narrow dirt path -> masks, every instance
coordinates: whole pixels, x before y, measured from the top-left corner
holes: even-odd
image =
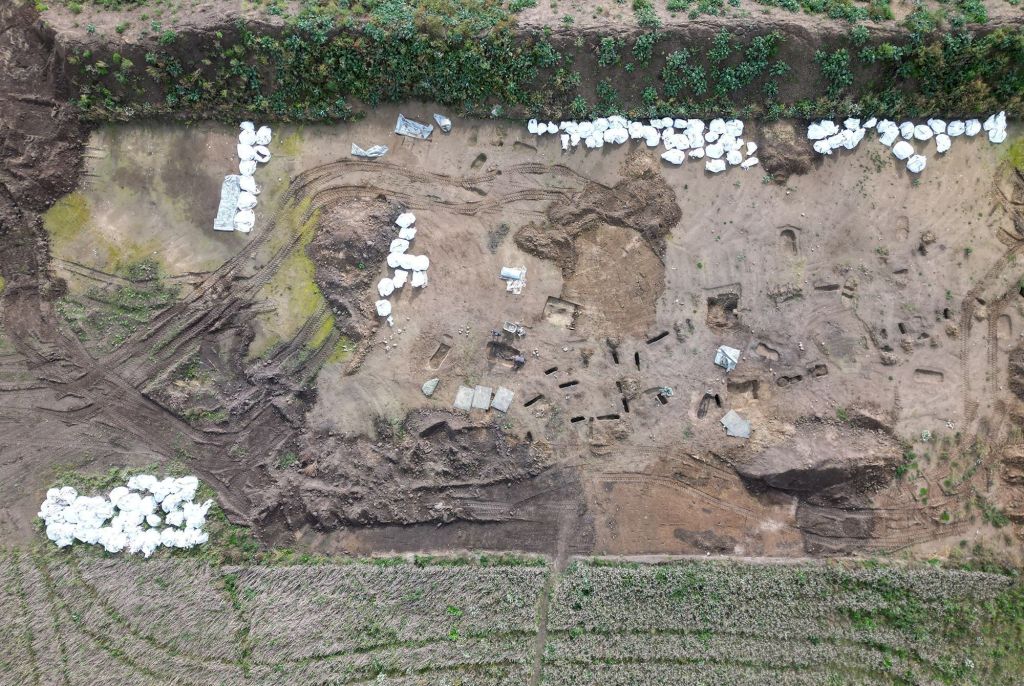
[[[576,529],[572,525],[572,521],[575,511],[567,508],[560,520],[552,571],[548,576],[541,594],[538,609],[538,631],[533,651],[533,664],[529,686],[538,686],[541,681],[543,670],[543,658],[546,645],[548,623],[551,597],[557,584],[558,580],[568,565],[568,540],[570,533]]]

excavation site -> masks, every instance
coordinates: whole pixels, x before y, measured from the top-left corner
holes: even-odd
[[[38,3],[0,3],[0,609],[0,684],[1019,684],[1024,677],[1024,16],[1014,0],[903,1],[423,0],[208,2],[132,0]]]

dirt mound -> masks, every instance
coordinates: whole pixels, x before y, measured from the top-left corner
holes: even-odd
[[[566,202],[553,203],[547,210],[547,220],[543,225],[529,224],[518,230],[514,238],[517,246],[530,254],[556,262],[567,275],[575,270],[577,253],[574,243],[583,232],[603,226],[627,228],[640,234],[652,250],[659,255],[664,254],[664,238],[682,217],[673,189],[666,183],[657,166],[656,161],[639,149],[629,156],[622,167],[623,180],[611,188],[592,182]]]
[[[573,237],[565,230],[551,224],[538,224],[530,223],[519,229],[515,235],[514,239],[517,246],[529,254],[554,262],[561,268],[564,276],[570,275],[575,267],[577,256]]]
[[[811,502],[831,504],[874,491],[892,478],[902,453],[900,445],[887,434],[844,425],[822,424],[809,427],[795,436],[764,451],[747,457],[735,466],[741,476],[796,495]]]
[[[316,235],[307,248],[307,252],[315,266],[315,281],[335,316],[335,329],[354,340],[360,340],[368,336],[378,324],[378,318],[372,304],[377,298],[375,286],[388,253],[391,239],[397,236],[392,229],[392,222],[401,210],[382,200],[359,200],[330,204],[322,213]]]
[[[763,143],[759,149],[759,158],[766,171],[778,182],[784,182],[789,176],[807,174],[814,166],[814,154],[797,123],[788,121],[777,121],[763,125],[761,132]]]
[[[347,439],[306,434],[298,455],[298,469],[280,477],[278,492],[268,493],[257,521],[263,529],[295,531],[308,526],[321,531],[352,525],[403,525],[427,522],[448,522],[465,517],[458,507],[459,496],[489,485],[514,482],[539,473],[544,469],[531,453],[528,445],[507,437],[495,424],[477,422],[446,411],[413,412],[400,424],[380,417],[377,422],[377,440],[364,436]]]

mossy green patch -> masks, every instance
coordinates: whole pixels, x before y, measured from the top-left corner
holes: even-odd
[[[335,321],[333,315],[329,315],[317,331],[310,339],[307,346],[314,351],[321,346],[328,337],[333,329],[334,323]]]
[[[1009,147],[1006,154],[1006,159],[1013,168],[1020,172],[1024,172],[1024,137],[1018,137]]]
[[[89,224],[91,220],[91,210],[88,200],[85,195],[80,192],[74,192],[58,200],[43,215],[44,228],[50,235],[53,242],[54,251],[58,252],[59,248],[80,234]]]
[[[249,351],[250,359],[262,356],[272,351],[275,346],[292,339],[308,318],[325,302],[315,280],[315,266],[306,253],[306,247],[312,240],[319,221],[319,211],[310,212],[310,199],[286,206],[279,216],[276,232],[269,243],[275,252],[285,247],[297,234],[299,239],[272,278],[261,290],[258,296],[276,305],[275,311],[256,317],[257,332]]]
[[[294,132],[282,138],[278,146],[278,154],[280,155],[292,157],[296,156],[300,153],[303,142],[303,137],[301,132]]]
[[[331,363],[341,363],[347,361],[353,352],[354,348],[352,341],[347,336],[342,336],[336,344],[334,350],[326,362]]]

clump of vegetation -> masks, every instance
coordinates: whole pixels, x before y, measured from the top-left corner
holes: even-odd
[[[827,93],[829,98],[838,98],[847,88],[853,84],[853,75],[850,69],[850,55],[844,47],[830,53],[818,50],[815,54],[815,61],[819,64],[821,72],[827,83]]]
[[[123,274],[128,283],[104,286],[93,286],[80,296],[66,296],[57,302],[57,309],[79,339],[85,341],[95,341],[108,351],[116,348],[152,319],[154,315],[176,300],[180,290],[177,286],[168,284],[162,279],[159,264],[154,260],[148,259],[128,265]]]
[[[861,25],[851,32],[849,45],[831,46],[818,55],[824,79],[820,87],[812,81],[794,86],[804,99],[778,103],[780,78],[789,68],[775,56],[783,36],[774,33],[738,40],[725,33],[702,45],[686,45],[661,28],[650,0],[639,0],[633,5],[636,16],[649,29],[631,45],[632,60],[624,60],[622,40],[609,34],[595,38],[594,59],[618,92],[614,99],[606,86],[596,103],[590,85],[572,77],[584,70],[583,37],[574,45],[547,32],[516,26],[516,15],[496,0],[379,0],[331,9],[309,3],[286,22],[279,35],[260,34],[243,25],[229,42],[222,33],[184,48],[177,40],[162,46],[157,27],[143,69],[112,69],[109,56],[82,52],[71,57],[79,105],[88,118],[106,119],[177,113],[209,117],[266,116],[281,120],[326,120],[353,117],[349,102],[377,103],[413,99],[434,101],[477,114],[526,110],[550,118],[624,112],[637,117],[655,111],[701,113],[746,110],[745,116],[812,118],[838,109],[910,117],[943,112],[1021,111],[1024,95],[1024,29],[1000,28],[983,35],[958,29],[937,33],[945,14],[917,7],[907,19],[908,40],[874,45]],[[890,13],[888,1],[876,0],[868,5],[847,0],[772,0],[798,9],[854,19]],[[650,67],[661,77],[661,84],[623,77],[618,68],[629,72]],[[871,79],[853,80],[858,61],[871,67]],[[978,18],[974,7],[964,0],[962,15]],[[160,99],[140,99],[140,93],[157,93]],[[702,9],[717,12],[713,3]]]

